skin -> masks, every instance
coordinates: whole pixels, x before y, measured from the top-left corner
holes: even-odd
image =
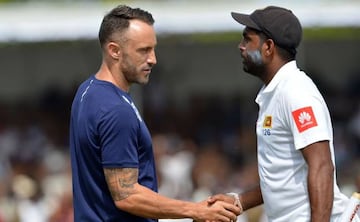
[[[276,49],[275,44],[272,39],[262,40],[257,33],[253,30],[249,28],[245,28],[243,34],[243,38],[238,47],[241,53],[241,57],[243,58],[243,70],[246,72],[259,78],[267,85],[271,80],[276,73],[286,62],[281,60],[282,59],[275,54]],[[257,52],[261,56],[252,56]],[[254,58],[258,58],[255,61]]]
[[[124,168],[122,169],[104,169],[104,172],[108,185],[116,206],[120,209],[135,215],[147,218],[170,218],[174,219],[187,218],[191,218],[197,221],[203,221],[207,220],[216,221],[227,221],[236,220],[236,215],[240,213],[238,208],[231,204],[224,202],[217,202],[210,207],[206,201],[195,203],[172,199],[163,196],[137,183],[138,173],[138,169],[134,168]],[[237,213],[235,214],[232,211]]]
[[[125,43],[115,34],[114,36],[115,40],[107,43],[103,52],[103,63],[95,77],[101,80],[108,81],[114,84],[124,91],[128,92],[132,83],[144,84],[148,83],[152,67],[157,63],[155,52],[155,48],[157,43],[154,27],[138,20],[132,20],[128,29],[125,34],[126,38]]]
[[[355,177],[355,181],[356,191],[360,193],[360,173],[358,173],[356,179]]]
[[[311,209],[311,221],[315,222],[316,221],[330,221],[334,193],[333,189],[334,183],[334,167],[332,163],[331,158],[330,150],[328,141],[322,141],[310,145],[301,150],[305,160],[308,165],[308,187],[309,197]]]
[[[220,201],[210,206],[206,201],[195,203],[168,198],[157,193],[143,186],[138,183],[138,175],[139,173],[137,168],[104,168],[104,174],[111,194],[117,208],[135,215],[146,218],[156,218],[160,219],[167,218],[177,219],[182,218],[191,218],[197,221],[203,221],[208,220],[225,222],[236,220],[236,216],[240,214],[240,209],[232,204]],[[103,48],[103,61],[99,70],[96,75],[97,79],[108,81],[112,83],[124,91],[128,92],[132,83],[143,84],[148,83],[151,70],[156,63],[155,49],[157,41],[153,26],[147,24],[139,20],[131,20],[129,28],[121,35],[125,35],[125,40],[117,34],[113,34],[113,41],[108,42]]]
[[[331,154],[329,145],[329,141],[320,141],[302,148],[301,152],[308,166],[308,173],[307,177],[308,183],[308,192],[311,210],[311,222],[329,222],[330,220],[334,193],[333,189],[334,185],[334,167],[331,158]],[[272,39],[262,40],[256,32],[250,28],[246,27],[243,33],[243,38],[238,47],[240,49],[243,60],[243,70],[261,79],[267,86],[276,73],[287,61],[283,60],[278,54],[275,44]],[[264,203],[263,202],[260,185],[258,184],[248,190],[238,195],[244,211]],[[219,200],[234,204],[234,198],[230,196],[222,194],[218,194],[209,198],[208,201],[210,204]],[[258,53],[254,57],[254,52]]]

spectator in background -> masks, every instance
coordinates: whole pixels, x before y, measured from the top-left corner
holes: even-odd
[[[99,38],[103,54],[103,60],[100,68],[97,73],[81,84],[75,96],[72,106],[70,129],[70,145],[73,180],[74,213],[75,221],[158,221],[153,218],[192,218],[198,220],[225,221],[235,220],[240,208],[225,202],[218,202],[209,207],[206,201],[195,203],[168,198],[157,193],[157,180],[151,136],[129,94],[130,87],[133,83],[146,84],[149,80],[151,69],[156,63],[155,48],[157,41],[153,25],[154,21],[151,14],[138,8],[134,9],[127,6],[118,6],[105,16],[100,27]]]
[[[258,146],[257,151],[260,183],[248,191],[230,196],[220,194],[209,199],[209,203],[219,200],[227,200],[230,204],[237,200],[242,209],[246,210],[264,203],[265,210],[268,220],[277,222],[286,221],[336,221],[341,215],[348,200],[346,196],[341,193],[336,183],[332,125],[330,115],[326,104],[322,96],[313,82],[306,74],[298,69],[295,58],[298,47],[302,38],[302,28],[300,22],[290,10],[274,6],[270,6],[263,9],[258,9],[249,15],[232,12],[232,17],[238,22],[246,26],[243,32],[243,39],[239,46],[243,60],[243,70],[260,78],[264,84],[257,96],[255,101],[259,106],[258,118],[256,128]]]
[[[356,165],[354,165],[358,167],[357,171],[356,171],[357,173],[355,179],[355,183],[354,181],[355,185],[355,191],[359,193],[360,193],[360,167]]]

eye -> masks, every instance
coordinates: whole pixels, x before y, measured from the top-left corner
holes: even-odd
[[[243,43],[247,43],[251,40],[248,36],[244,36],[242,40]]]
[[[245,33],[244,32],[242,41],[247,42],[249,42],[251,39],[247,33]]]
[[[151,47],[147,47],[145,48],[141,48],[140,47],[139,52],[143,54],[147,54],[147,53],[151,52],[152,48]]]

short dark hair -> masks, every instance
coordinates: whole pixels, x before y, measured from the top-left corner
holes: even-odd
[[[284,60],[288,62],[288,61],[295,60],[296,56],[296,51],[286,49],[279,46],[277,46],[279,56]]]
[[[111,36],[115,33],[120,33],[126,30],[129,26],[129,20],[133,19],[137,19],[142,21],[150,25],[153,25],[155,21],[150,13],[139,8],[132,8],[128,6],[124,5],[119,5],[113,9],[107,14],[104,17],[101,24],[98,36],[101,48],[107,42],[111,39]]]

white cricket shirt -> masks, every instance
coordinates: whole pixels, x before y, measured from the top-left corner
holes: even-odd
[[[334,157],[333,139],[332,126],[330,116],[327,106],[322,96],[313,82],[306,74],[298,69],[295,61],[291,61],[283,66],[276,74],[268,85],[261,88],[255,101],[259,106],[259,112],[256,127],[258,147],[258,167],[265,210],[269,220],[273,222],[303,222],[310,221],[310,208],[307,189],[307,165],[301,153],[300,149],[318,141],[329,140],[333,163],[335,166]],[[335,176],[334,191],[334,202],[332,214],[336,217],[343,212],[348,198],[340,192],[336,182]]]

